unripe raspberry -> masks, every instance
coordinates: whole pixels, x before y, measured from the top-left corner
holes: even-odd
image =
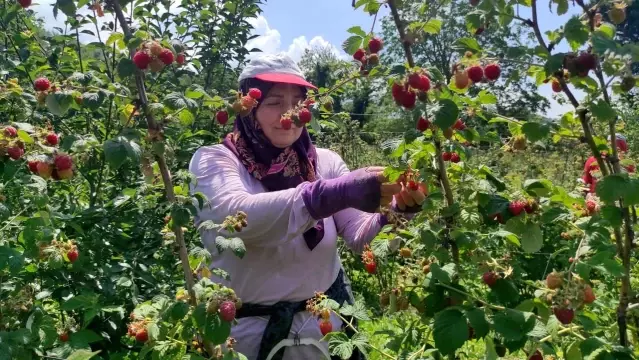
[[[64,154],[60,154],[55,157],[54,162],[55,166],[58,171],[70,169],[73,165],[73,163],[72,158],[68,155]]]

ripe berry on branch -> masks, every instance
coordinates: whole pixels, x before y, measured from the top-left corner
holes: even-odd
[[[258,100],[261,98],[262,94],[260,89],[256,88],[251,88],[248,93],[248,95],[252,98],[256,100]]]
[[[14,160],[18,160],[19,159],[24,155],[24,151],[21,147],[17,146],[12,146],[7,149],[7,152],[10,158]]]
[[[371,53],[375,53],[379,52],[382,48],[383,44],[382,40],[379,38],[372,38],[370,41],[369,39],[368,48],[370,52]]]
[[[79,255],[76,249],[72,250],[67,253],[67,256],[70,262],[73,263],[77,260]]]
[[[152,58],[146,51],[142,50],[141,51],[137,51],[134,55],[132,60],[138,69],[144,70],[148,67],[152,60]]]
[[[138,342],[145,343],[148,341],[148,333],[146,329],[141,329],[136,333],[135,337]]]
[[[282,117],[280,120],[280,124],[283,129],[288,130],[290,129],[292,125],[292,121],[291,118],[286,117]]]
[[[22,8],[27,8],[32,4],[32,0],[18,0],[18,2]]]
[[[513,216],[517,216],[521,214],[524,210],[526,203],[522,201],[519,200],[510,202],[509,206],[509,210]]]
[[[491,81],[493,81],[499,78],[501,69],[499,65],[495,63],[487,65],[484,69],[484,74],[487,79]]]
[[[311,113],[308,109],[304,108],[302,108],[298,113],[299,120],[304,124],[308,123],[310,122],[312,118],[312,114]]]
[[[555,79],[554,78],[551,84],[552,88],[552,90],[556,93],[558,93],[562,91],[562,87],[559,81]]]
[[[184,53],[181,53],[177,55],[176,61],[179,65],[183,65],[185,62],[186,58]]]
[[[353,56],[354,59],[361,62],[363,58],[364,58],[366,54],[364,49],[360,48],[358,49],[357,49]]]
[[[69,340],[69,336],[68,332],[65,331],[59,335],[59,340],[62,342],[67,342]]]
[[[450,161],[453,163],[459,163],[461,159],[459,154],[455,152],[454,151],[451,155]]]
[[[498,278],[497,274],[496,273],[492,271],[488,271],[483,274],[482,279],[485,284],[490,287],[494,286]]]
[[[41,78],[37,78],[34,82],[34,87],[36,91],[45,91],[49,89],[50,87],[50,81],[45,77],[39,77]]]
[[[236,306],[234,302],[228,300],[223,302],[220,304],[219,309],[220,317],[225,321],[230,322],[234,320],[236,315]]]
[[[534,354],[529,357],[528,360],[544,360],[542,355],[539,350],[536,350]]]
[[[422,132],[426,130],[431,126],[430,122],[423,117],[420,117],[417,123],[416,127],[418,131]]]
[[[578,67],[579,67],[583,70],[589,71],[590,70],[595,70],[596,66],[596,59],[595,55],[592,54],[587,52],[583,52],[578,56],[576,62],[577,60]]]
[[[376,264],[375,262],[365,263],[365,268],[368,273],[373,274],[376,272]]]
[[[28,162],[28,166],[29,170],[33,173],[37,173],[38,172],[38,168],[37,168],[39,161],[33,160],[29,161]]]
[[[412,91],[408,91],[408,92],[403,93],[400,101],[402,106],[406,108],[406,109],[410,109],[414,108],[416,101],[416,93]]]
[[[453,129],[457,130],[461,130],[459,131],[466,129],[466,126],[462,119],[457,119],[457,120],[453,126]]]
[[[221,125],[225,125],[228,121],[229,118],[228,113],[227,111],[218,111],[216,114],[216,119]]]
[[[554,309],[553,307],[553,312],[557,318],[562,324],[567,325],[571,323],[573,321],[574,317],[574,310],[573,310],[569,308],[561,308],[555,307]]]
[[[164,48],[158,56],[159,59],[166,65],[170,65],[174,60],[174,56],[173,52],[169,49]]]
[[[322,320],[320,323],[319,328],[320,326],[320,330],[323,336],[331,332],[332,330],[332,324],[330,321]]]
[[[55,156],[54,162],[55,166],[58,171],[70,169],[73,165],[73,163],[72,159],[69,155],[63,154],[59,154]]]
[[[474,82],[476,83],[481,82],[484,76],[484,71],[481,66],[477,65],[474,65],[467,70],[469,78]]]
[[[452,156],[453,155],[449,152],[443,152],[442,155],[442,159],[445,161],[450,161]]]
[[[52,132],[51,132],[46,135],[46,140],[48,144],[53,146],[57,145],[59,140],[58,135]]]
[[[5,136],[10,137],[16,137],[17,135],[17,130],[15,127],[11,126],[7,126],[4,130],[4,132]]]

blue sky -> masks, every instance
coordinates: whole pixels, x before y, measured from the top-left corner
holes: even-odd
[[[298,61],[306,47],[317,45],[329,45],[333,47],[335,53],[344,57],[349,58],[341,49],[341,44],[349,35],[346,30],[352,26],[358,25],[366,30],[370,29],[373,17],[364,12],[362,8],[356,10],[351,7],[351,0],[268,0],[263,6],[263,13],[250,22],[255,28],[254,33],[261,36],[248,43],[247,48],[257,47],[268,53],[284,51]],[[539,17],[542,33],[548,30],[554,30],[560,24],[564,24],[570,17],[578,12],[576,8],[571,5],[568,13],[560,17],[550,13],[546,2],[541,2],[539,6]],[[55,0],[40,0],[40,4],[34,7],[38,14],[46,18],[48,26],[61,26],[63,19],[53,20],[50,5]],[[558,116],[573,107],[560,105],[552,99],[552,94],[549,84],[540,88],[540,93],[551,99],[552,108],[546,115],[553,116]],[[530,9],[521,6],[519,15],[526,18],[530,18]],[[562,51],[569,50],[564,40],[556,50]],[[387,7],[382,7],[379,16],[384,16],[389,14]],[[102,20],[109,22],[112,18],[108,13]],[[103,34],[103,41],[107,40],[108,34]],[[380,22],[378,21],[376,31],[380,30]],[[577,93],[578,99],[582,95]]]

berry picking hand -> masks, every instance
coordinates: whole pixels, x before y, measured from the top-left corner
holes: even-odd
[[[422,183],[416,184],[408,184],[408,185],[401,183],[401,191],[397,194],[394,195],[395,203],[398,209],[402,211],[406,210],[407,207],[412,207],[417,205],[421,205],[424,201],[426,197],[427,191],[426,184]]]
[[[388,183],[388,178],[383,174],[385,167],[373,166],[371,167],[363,168],[356,171],[364,171],[377,174],[377,178],[380,183],[381,196],[380,205],[383,206],[389,205],[392,201],[394,196],[398,195],[402,189],[401,184],[393,183]]]

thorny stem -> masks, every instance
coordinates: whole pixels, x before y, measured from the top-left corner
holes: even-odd
[[[435,154],[438,164],[439,176],[439,180],[444,192],[448,207],[454,205],[454,200],[452,191],[446,170],[446,167],[442,157],[442,146],[439,139],[434,139],[435,150],[436,150]],[[394,0],[388,0],[387,3],[390,9],[404,49],[405,56],[408,62],[409,67],[415,67],[415,64],[410,42],[406,41],[404,26],[402,22]],[[459,265],[459,254],[457,244],[453,241],[450,242],[454,263]],[[452,218],[448,217],[446,219],[448,231],[452,226]]]
[[[458,293],[474,300],[483,304],[483,305],[495,310],[501,311],[507,309],[504,307],[490,304],[468,293],[454,287],[441,283],[437,283],[436,285]]]
[[[568,327],[558,331],[556,335],[561,335],[566,333],[570,333],[579,338],[582,340],[586,339],[582,336],[572,331],[577,330],[581,328],[581,326],[571,326],[573,327]],[[540,343],[548,341],[552,339],[554,335],[549,335],[539,340]]]
[[[194,290],[194,281],[192,272],[189,264],[187,251],[184,238],[184,234],[181,226],[174,226],[173,230],[179,247],[179,255],[182,265],[185,277],[187,290],[189,294],[189,301],[192,305],[196,306],[196,298]],[[144,75],[140,70],[136,70],[135,76],[141,107],[146,117],[149,133],[156,133],[161,129],[148,108],[148,100],[145,88],[144,79]],[[158,164],[165,188],[167,199],[172,203],[176,202],[171,176],[163,153],[156,155],[156,160]],[[114,9],[126,39],[130,38],[132,34],[118,0],[109,0]],[[135,53],[135,46],[130,46],[129,57]]]

